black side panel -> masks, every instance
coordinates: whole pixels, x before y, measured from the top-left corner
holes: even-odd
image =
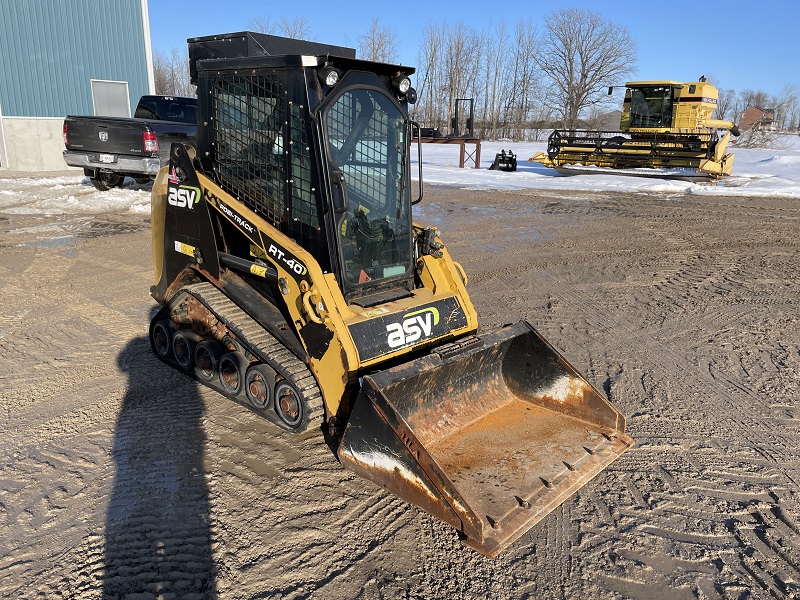
[[[201,190],[199,182],[186,149],[182,144],[172,144],[170,161],[165,223],[164,246],[164,256],[166,281],[171,283],[186,267],[195,265],[213,278],[219,278],[220,269],[214,232],[208,206]]]

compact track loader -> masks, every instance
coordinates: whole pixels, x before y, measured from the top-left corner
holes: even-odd
[[[528,160],[553,168],[562,173],[605,173],[596,167],[608,169],[611,173],[644,176],[685,178],[690,177],[720,178],[731,174],[734,156],[726,152],[731,134],[738,137],[739,129],[732,122],[710,119],[717,106],[718,90],[701,77],[701,81],[689,83],[670,81],[627,82],[619,131],[580,131],[556,130],[549,136],[547,154],[540,152]],[[726,130],[720,138],[717,130]]]
[[[156,277],[150,294],[161,304],[149,330],[153,350],[162,360],[293,433],[320,428],[343,465],[457,528],[466,544],[491,557],[505,548],[632,445],[622,415],[525,321],[479,335],[477,317],[466,290],[467,276],[448,252],[436,229],[412,222],[412,200],[410,158],[412,132],[406,106],[415,100],[410,68],[356,60],[352,50],[245,32],[189,40],[191,68],[199,99],[197,148],[174,143],[169,166],[161,170],[152,192],[153,255]]]

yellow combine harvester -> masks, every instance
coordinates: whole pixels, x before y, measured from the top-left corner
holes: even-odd
[[[578,131],[556,130],[549,136],[547,153],[538,153],[529,160],[565,173],[599,173],[597,167],[611,169],[614,173],[663,177],[684,177],[688,176],[716,178],[732,174],[733,155],[726,152],[731,134],[738,136],[740,131],[732,122],[710,119],[717,106],[718,90],[701,77],[700,81],[688,83],[669,81],[643,81],[625,83],[626,90],[619,131]],[[650,173],[639,169],[658,169],[662,171]],[[721,137],[718,130],[727,130]]]
[[[633,444],[625,432],[625,418],[525,321],[479,334],[477,315],[466,290],[467,276],[451,257],[436,229],[413,222],[411,188],[412,125],[406,107],[416,99],[407,67],[356,60],[352,50],[246,32],[190,40],[191,72],[198,91],[198,146],[172,144],[169,167],[161,171],[151,193],[155,281],[150,293],[162,306],[151,322],[150,341],[161,360],[293,433],[322,429],[343,465],[458,529],[466,544],[490,556],[508,546]]]

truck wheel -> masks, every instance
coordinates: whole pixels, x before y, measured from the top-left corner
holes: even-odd
[[[91,181],[95,188],[101,191],[106,191],[115,187],[120,187],[125,177],[112,172],[98,170],[95,176],[90,178]]]

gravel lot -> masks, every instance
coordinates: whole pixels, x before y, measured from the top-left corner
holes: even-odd
[[[731,599],[800,597],[800,406],[800,240],[800,202],[796,199],[600,193],[478,192],[429,187],[417,219],[439,226],[451,252],[470,275],[470,292],[486,329],[525,317],[625,413],[636,446],[496,559],[487,559],[461,546],[453,530],[341,468],[316,431],[294,438],[158,362],[145,337],[154,302],[148,296],[151,274],[149,215],[124,213],[55,215],[0,212],[0,596],[6,598],[425,598],[718,598]]]

